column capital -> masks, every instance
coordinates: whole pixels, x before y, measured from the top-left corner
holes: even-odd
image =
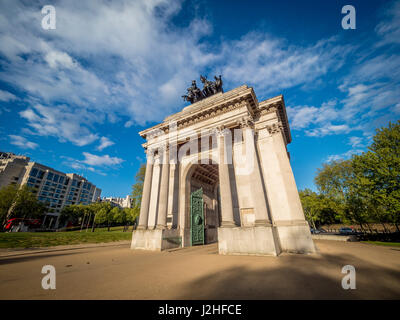
[[[217,127],[212,129],[212,132],[218,137],[224,137],[229,133],[230,133],[229,127],[228,129],[225,125],[219,125],[221,126],[217,126]]]
[[[154,150],[149,148],[148,147],[145,151],[147,163],[149,165],[150,163],[150,165],[154,164],[155,157],[154,152]]]
[[[283,126],[282,122],[276,122],[278,123],[269,124],[271,125],[266,125],[266,127],[269,133],[272,135],[279,133],[281,133],[283,130]]]
[[[252,118],[253,117],[247,116],[249,117],[242,117],[241,119],[237,120],[237,124],[243,129],[248,128],[253,128],[254,126],[254,122]]]

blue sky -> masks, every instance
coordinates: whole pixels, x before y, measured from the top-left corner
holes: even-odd
[[[137,1],[23,1],[5,0],[0,2],[0,150],[29,155],[34,160],[63,171],[82,174],[102,189],[104,196],[124,196],[130,192],[136,171],[145,158],[138,132],[161,121],[168,115],[182,109],[186,105],[180,98],[192,81],[201,75],[223,74],[225,92],[246,83],[254,88],[259,101],[281,94],[285,97],[293,139],[288,147],[297,184],[300,189],[313,186],[316,169],[326,162],[362,152],[370,142],[376,128],[398,119],[400,114],[400,1],[267,1],[171,1],[167,0]],[[46,30],[41,27],[41,8],[49,3],[56,8],[56,30]],[[342,6],[352,4],[356,10],[356,30],[342,30]]]

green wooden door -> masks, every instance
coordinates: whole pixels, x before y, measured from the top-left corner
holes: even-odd
[[[190,208],[191,216],[191,239],[192,245],[204,244],[204,224],[203,201],[203,195],[202,188],[201,188],[191,193],[191,204]]]

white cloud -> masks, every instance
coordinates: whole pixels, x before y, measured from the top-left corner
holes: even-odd
[[[106,137],[101,137],[100,141],[100,145],[96,148],[97,150],[101,151],[105,148],[109,146],[114,145],[115,143]]]
[[[310,136],[321,137],[328,135],[346,133],[350,131],[350,128],[345,123],[338,123],[334,124],[333,122],[341,122],[339,111],[335,100],[331,100],[323,103],[320,107],[310,106],[303,106],[287,107],[288,115],[291,129],[296,130],[304,130],[306,135]]]
[[[38,144],[33,142],[29,141],[24,137],[16,135],[9,135],[10,139],[10,144],[12,144],[17,146],[23,149],[36,149],[38,146]]]
[[[0,101],[9,102],[7,101],[17,100],[17,97],[13,94],[9,92],[1,90],[0,91]]]
[[[400,114],[400,103],[399,103],[395,105],[393,109],[394,112],[398,114]]]
[[[355,127],[362,131],[364,135],[371,135],[376,127],[385,124],[381,122],[382,110],[384,110],[384,117],[389,119],[396,116],[396,106],[400,98],[400,60],[400,55],[377,55],[376,57],[364,61],[353,68],[350,73],[338,88],[347,95],[341,102],[342,106],[340,113],[342,120],[350,126]]]
[[[76,0],[60,0],[57,4],[57,29],[50,32],[41,28],[41,15],[37,7],[23,1],[4,0],[0,4],[0,52],[6,59],[1,61],[0,79],[25,92],[32,105],[19,114],[29,123],[24,133],[55,136],[61,141],[69,141],[82,147],[100,139],[95,126],[107,122],[114,123],[124,120],[125,127],[162,120],[165,116],[179,110],[184,104],[180,97],[193,78],[204,72],[223,75],[226,89],[246,83],[254,86],[259,98],[267,98],[270,93],[297,86],[301,90],[322,80],[327,75],[343,66],[355,45],[340,45],[340,38],[334,37],[306,45],[293,45],[276,36],[253,31],[236,40],[223,40],[220,45],[209,46],[203,37],[213,33],[213,27],[206,19],[196,18],[178,27],[170,22],[181,10],[181,2],[169,0],[108,1],[92,2]],[[342,80],[340,88],[346,96],[342,101],[327,101],[320,106],[310,105],[288,108],[292,129],[305,131],[306,135],[319,136],[344,133],[368,127],[379,110],[390,107],[395,112],[399,100],[400,56],[391,53],[372,55],[369,47],[367,53],[358,51],[358,62]],[[376,29],[377,35],[387,43],[397,42],[399,3],[388,10],[388,15]],[[97,150],[106,148],[101,140]]]
[[[52,69],[59,67],[63,68],[63,67],[68,69],[72,68],[78,65],[73,60],[68,54],[64,52],[55,51],[51,51],[47,53],[46,54],[44,58],[45,60],[49,65]]]
[[[339,125],[327,124],[325,126],[314,129],[308,130],[307,129],[306,133],[308,136],[321,137],[328,135],[341,134],[350,132],[351,130],[348,125],[344,124]]]
[[[71,108],[64,105],[59,105],[55,107],[48,107],[41,105],[35,105],[35,106],[20,112],[20,116],[28,121],[28,125],[32,128],[32,133],[42,136],[53,136],[58,138],[62,142],[67,140],[79,146],[83,146],[89,144],[98,139],[97,134],[92,133],[88,128],[79,124],[82,122],[87,123],[102,122],[103,120],[100,115],[97,119],[95,115],[84,110],[79,110],[71,111]]]
[[[364,146],[363,142],[362,144],[363,138],[357,136],[353,136],[349,138],[349,142],[348,144],[352,146],[354,148],[360,147],[364,147]]]
[[[133,124],[133,121],[129,120],[130,121],[127,121],[124,125],[125,128],[129,128],[129,127],[133,126],[134,122]]]
[[[90,166],[88,166],[81,161],[70,157],[64,156],[62,156],[60,157],[66,160],[62,162],[62,164],[71,168],[75,170],[80,172],[83,171],[89,171],[94,173],[99,174],[103,176],[106,176],[106,173],[98,169],[96,169]]]
[[[343,64],[344,58],[353,48],[350,46],[339,46],[334,38],[319,41],[314,45],[303,47],[289,45],[284,41],[264,34],[250,33],[238,41],[229,42],[224,44],[222,56],[224,61],[222,71],[223,75],[232,82],[239,83],[245,82],[264,92],[270,92],[299,85],[310,83],[330,71],[336,70]]]
[[[375,30],[376,30],[377,34],[381,36],[381,40],[377,44],[377,46],[380,46],[388,44],[395,43],[400,44],[400,2],[396,1],[392,2],[386,12],[387,19],[378,24]]]
[[[348,159],[352,156],[364,152],[364,151],[365,150],[361,149],[354,148],[349,150],[348,151],[341,154],[331,155],[328,156],[324,162],[328,162],[328,163],[333,161],[344,160]]]
[[[176,1],[157,0],[153,1],[144,0],[131,2],[121,1],[109,2],[105,1],[94,3],[79,1],[62,0],[57,3],[57,29],[45,33],[41,26],[41,16],[37,7],[21,1],[5,1],[0,4],[0,41],[6,45],[0,47],[0,52],[9,59],[4,65],[4,72],[0,72],[0,79],[18,87],[27,92],[29,96],[38,99],[40,104],[48,105],[60,102],[84,109],[88,112],[108,114],[110,120],[116,119],[115,114],[127,116],[133,121],[142,124],[149,121],[159,121],[167,114],[183,105],[181,95],[185,89],[186,83],[206,65],[212,56],[208,54],[199,42],[200,38],[212,30],[207,21],[198,19],[181,28],[170,28],[170,20],[180,9],[180,3]]]
[[[108,155],[99,156],[87,152],[83,152],[83,154],[85,158],[82,162],[92,166],[112,166],[121,164],[124,160],[120,158],[116,157],[111,157]]]
[[[334,38],[322,41],[310,46],[289,46],[284,40],[264,34],[250,33],[237,41],[225,41],[219,46],[208,47],[201,39],[212,32],[212,26],[207,20],[196,18],[181,27],[172,27],[170,22],[181,9],[179,1],[157,0],[98,2],[94,3],[77,0],[62,0],[57,3],[57,29],[49,32],[42,29],[37,7],[25,2],[8,0],[0,3],[0,41],[6,45],[0,47],[0,53],[7,57],[0,79],[25,91],[30,98],[43,105],[53,105],[66,104],[71,106],[71,113],[79,111],[103,116],[110,121],[118,121],[117,114],[130,118],[125,123],[125,128],[137,123],[143,125],[147,122],[160,121],[167,115],[180,109],[184,104],[181,98],[191,80],[207,69],[211,70],[210,75],[222,73],[228,87],[238,86],[246,82],[264,93],[312,82],[332,69],[337,69],[350,48],[338,46]],[[78,121],[77,126],[87,125],[84,118]]]
[[[400,91],[400,55],[395,51],[386,50],[384,54],[380,47],[385,44],[399,44],[400,35],[400,1],[394,2],[386,12],[386,16],[376,28],[378,39],[378,45],[358,50],[356,63],[350,68],[348,74],[343,77],[337,88],[345,94],[344,98],[330,102],[318,108],[314,106],[296,106],[288,109],[291,128],[295,130],[304,130],[306,135],[319,137],[327,135],[348,133],[352,131],[361,131],[366,138],[372,136],[375,128],[386,124],[390,120],[397,117],[399,111]],[[355,138],[350,143],[358,143]],[[360,142],[359,147],[366,147]]]
[[[311,106],[297,106],[293,107],[287,107],[287,111],[290,122],[291,129],[297,130],[305,128],[315,121],[315,115],[318,110],[318,108]]]

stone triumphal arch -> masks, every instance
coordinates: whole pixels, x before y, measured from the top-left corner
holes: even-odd
[[[277,255],[283,252],[311,253],[315,251],[308,224],[305,220],[286,146],[292,140],[283,97],[279,96],[259,102],[252,88],[245,85],[225,93],[221,90],[202,99],[183,97],[193,103],[181,111],[168,117],[161,123],[139,133],[147,140],[143,145],[147,155],[146,169],[138,227],[133,233],[131,249],[159,250],[218,242],[219,254],[246,254]]]

